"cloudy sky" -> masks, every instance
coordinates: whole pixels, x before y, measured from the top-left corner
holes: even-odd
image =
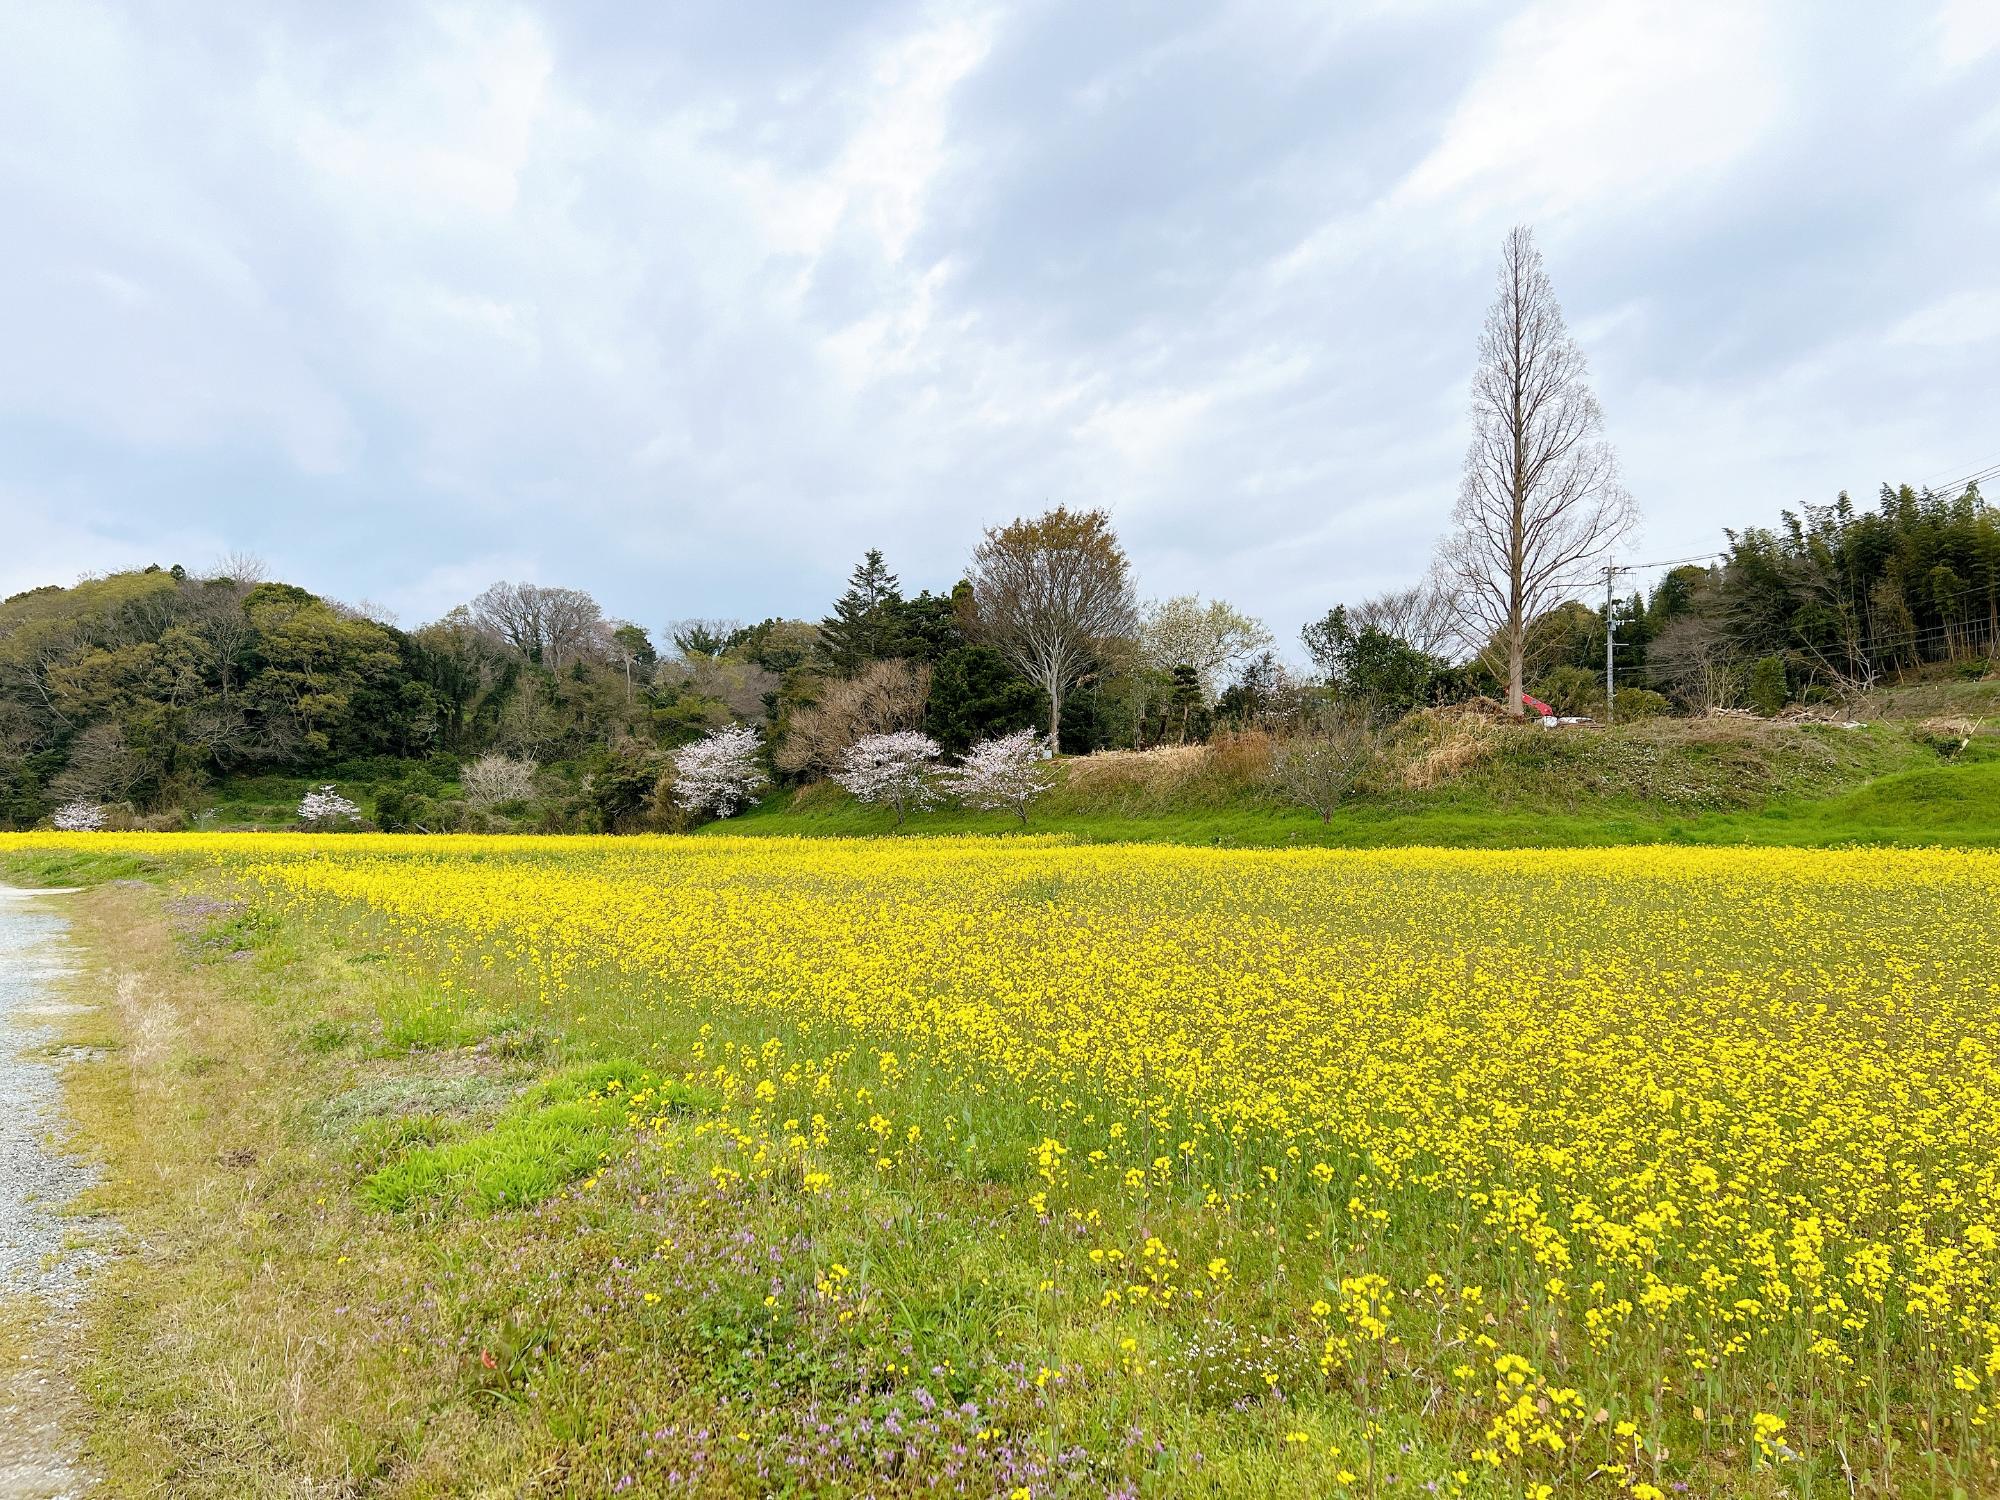
[[[2000,4],[1565,0],[1517,6],[1448,3],[855,3],[213,4],[0,3],[0,593],[119,566],[259,553],[279,575],[419,624],[499,577],[576,585],[650,628],[684,615],[818,614],[864,547],[882,546],[908,586],[949,586],[982,527],[1055,501],[1110,507],[1149,594],[1220,593],[1280,628],[1419,572],[1457,488],[1472,353],[1505,227],[1531,221],[1591,368],[1646,529],[1633,558],[1708,550],[1723,527],[1889,479],[1947,480],[2000,457]]]

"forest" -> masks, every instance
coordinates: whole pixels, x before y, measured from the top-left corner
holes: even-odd
[[[674,749],[732,722],[757,726],[780,785],[820,779],[862,734],[920,728],[953,754],[990,735],[1052,724],[1050,681],[1062,695],[1055,731],[1063,754],[1190,743],[1255,726],[1284,734],[1333,709],[1359,710],[1377,721],[1502,689],[1491,642],[1465,638],[1440,575],[1400,592],[1331,606],[1286,652],[1253,617],[1222,601],[1183,597],[1137,604],[1127,562],[1103,514],[1059,511],[1014,526],[1046,548],[1052,521],[1088,521],[1086,543],[1114,574],[1107,624],[1054,679],[1025,667],[967,577],[907,592],[881,552],[870,550],[821,618],[680,619],[657,629],[609,617],[584,589],[500,582],[437,620],[408,630],[237,561],[204,572],[163,565],[31,590],[0,603],[0,824],[29,828],[77,798],[126,810],[139,826],[181,827],[219,784],[261,775],[364,780],[380,787],[374,818],[385,828],[522,826],[571,831],[677,826],[663,785]],[[2000,519],[1974,486],[1954,495],[1886,485],[1872,508],[1841,498],[1729,535],[1725,551],[1613,600],[1617,718],[1839,703],[1906,669],[1946,661],[1982,668],[2000,631]],[[1536,616],[1527,634],[1527,690],[1563,715],[1602,716],[1605,608],[1570,598]],[[469,796],[461,773],[483,762]]]

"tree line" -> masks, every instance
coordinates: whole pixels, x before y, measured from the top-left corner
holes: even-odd
[[[917,731],[952,756],[1028,729],[1064,753],[1197,742],[1224,731],[1320,734],[1333,714],[1375,722],[1484,695],[1516,713],[1530,694],[1566,713],[1635,715],[1849,698],[1899,670],[1934,661],[1984,662],[2000,635],[2000,521],[1973,484],[1951,494],[1886,485],[1872,510],[1840,498],[1728,534],[1725,551],[1603,605],[1587,592],[1634,522],[1584,364],[1527,230],[1503,243],[1498,293],[1479,342],[1470,444],[1456,513],[1422,582],[1332,608],[1306,627],[1290,660],[1261,622],[1228,602],[1190,595],[1144,601],[1107,511],[1061,506],[987,530],[949,584],[907,592],[881,550],[868,550],[822,618],[682,619],[657,630],[610,616],[584,589],[501,582],[416,630],[304,590],[239,557],[201,573],[159,566],[31,590],[0,603],[0,823],[30,826],[65,804],[118,805],[169,819],[228,780],[273,774],[373,782],[383,826],[460,827],[531,809],[534,827],[616,829],[666,817],[676,751],[730,725],[755,726],[772,776],[791,784],[837,775],[862,738]],[[1607,703],[1602,669],[1607,629],[1617,641],[1614,695]]]

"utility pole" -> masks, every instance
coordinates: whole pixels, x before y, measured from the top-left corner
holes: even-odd
[[[1605,649],[1605,719],[1607,726],[1615,723],[1615,687],[1614,664],[1615,629],[1613,588],[1615,575],[1619,571],[1612,563],[1604,567],[1606,592],[1605,605],[1606,644]]]

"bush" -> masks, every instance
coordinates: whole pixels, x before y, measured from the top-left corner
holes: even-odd
[[[1628,687],[1618,689],[1614,697],[1614,711],[1616,722],[1629,723],[1662,716],[1670,712],[1672,703],[1664,695],[1649,689]]]
[[[1750,670],[1746,693],[1749,704],[1756,712],[1766,717],[1774,717],[1782,711],[1789,699],[1789,694],[1785,664],[1781,657],[1768,655],[1755,660]]]
[[[1603,713],[1604,701],[1601,677],[1597,673],[1575,665],[1564,665],[1551,670],[1530,689],[1532,695],[1544,700],[1560,715],[1583,716],[1599,716]]]
[[[466,801],[475,806],[488,808],[507,803],[523,802],[533,796],[536,766],[532,761],[510,757],[499,753],[488,753],[466,764],[458,775]]]

